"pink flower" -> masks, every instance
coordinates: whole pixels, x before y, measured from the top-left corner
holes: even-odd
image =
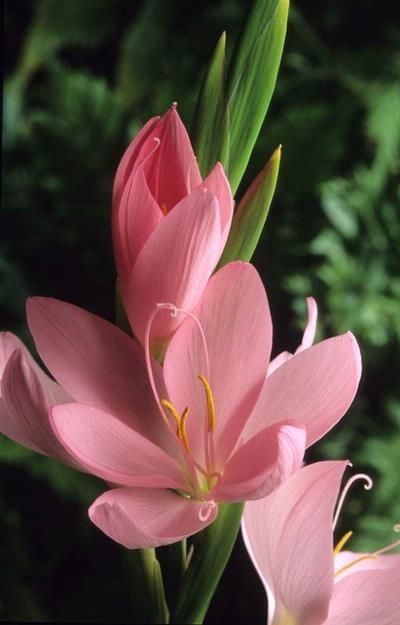
[[[92,521],[108,535],[127,547],[146,547],[170,543],[197,532],[215,519],[219,502],[264,497],[301,465],[306,441],[311,444],[329,430],[347,410],[356,392],[360,373],[359,352],[355,339],[349,334],[332,338],[306,349],[266,377],[271,348],[272,326],[266,294],[258,274],[251,265],[238,262],[227,265],[211,278],[200,301],[192,313],[185,313],[171,304],[160,304],[152,313],[145,332],[146,358],[136,342],[113,325],[79,308],[56,300],[35,298],[28,303],[28,321],[40,355],[53,375],[76,401],[52,407],[50,419],[55,432],[67,451],[85,470],[95,474],[114,486],[93,503],[89,512]],[[151,359],[149,348],[151,332],[157,316],[164,314],[179,315],[185,319],[167,347],[163,367]]]
[[[224,249],[232,219],[233,201],[229,185],[221,164],[217,163],[207,178],[202,180],[187,132],[174,106],[161,118],[151,118],[128,147],[119,165],[114,182],[112,218],[114,248],[122,295],[127,313],[135,334],[143,344],[147,320],[157,302],[169,301],[186,310],[191,310],[199,299]],[[158,345],[176,329],[181,319],[161,314],[155,321],[152,340]]]
[[[262,500],[246,504],[242,526],[245,543],[250,556],[263,583],[269,600],[269,625],[397,625],[400,621],[400,555],[381,555],[400,543],[400,541],[369,554],[359,554],[341,551],[351,536],[351,532],[347,533],[334,548],[332,534],[344,497],[341,497],[333,520],[335,505],[344,471],[348,463],[344,461],[328,461],[313,464],[299,470],[271,495]],[[348,487],[359,477],[371,479],[361,475],[351,479],[343,494],[347,493]],[[373,485],[370,480],[367,487]]]

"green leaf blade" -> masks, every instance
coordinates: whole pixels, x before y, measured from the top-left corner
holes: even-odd
[[[220,161],[226,168],[228,164],[229,150],[229,116],[225,101],[225,67],[226,45],[226,33],[223,32],[217,44],[206,76],[200,91],[193,127],[194,144],[200,170],[204,178],[208,174],[216,162]]]
[[[250,14],[244,31],[233,59],[228,78],[227,96],[230,119],[230,161],[229,176],[233,194],[237,190],[268,109],[274,89],[282,55],[286,32],[289,4],[289,0],[257,0]]]
[[[250,186],[239,204],[234,217],[228,240],[218,267],[235,260],[250,261],[261,235],[271,204],[274,194],[278,177],[281,154],[280,145],[274,152],[266,165]]]

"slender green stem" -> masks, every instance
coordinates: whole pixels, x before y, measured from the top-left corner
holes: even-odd
[[[164,591],[162,575],[160,566],[155,553],[155,549],[150,549],[124,550],[123,555],[128,570],[129,582],[129,588],[133,588],[133,622],[136,624],[155,623],[160,624],[165,624],[169,622],[169,616]]]
[[[228,560],[234,545],[239,530],[243,507],[242,503],[220,505],[217,519],[200,534],[195,537],[193,557],[183,578],[177,603],[171,615],[171,623],[180,624],[185,623],[198,624],[202,623],[210,603]]]

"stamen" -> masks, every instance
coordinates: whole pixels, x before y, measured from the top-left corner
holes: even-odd
[[[208,432],[214,432],[216,425],[216,416],[215,403],[212,391],[209,383],[207,379],[202,375],[197,375],[198,379],[200,380],[203,385],[205,393],[207,406],[208,424]]]
[[[172,403],[167,400],[167,399],[161,399],[161,404],[166,408],[167,408],[175,420],[176,421],[177,429],[177,435],[179,435],[179,429],[181,418],[181,417],[178,412],[172,404]]]
[[[162,213],[166,216],[168,212],[168,209],[166,204],[164,203],[163,202],[160,206]]]
[[[333,521],[333,529],[335,529],[338,519],[344,503],[346,497],[351,487],[356,481],[361,480],[365,480],[364,489],[369,491],[373,485],[373,480],[369,475],[360,473],[353,476],[348,480],[343,490],[338,503],[336,509]]]
[[[144,343],[145,349],[145,360],[150,384],[153,394],[162,417],[165,424],[166,424],[169,431],[175,439],[175,433],[165,412],[164,411],[163,406],[158,393],[153,374],[150,350],[150,336],[151,326],[154,320],[154,319],[161,309],[158,305],[153,311],[148,320],[145,331],[145,339]]]
[[[350,562],[343,566],[335,572],[335,576],[336,576],[351,568],[361,562],[365,560],[372,559],[377,559],[381,555],[391,550],[400,545],[400,538],[392,543],[369,554],[366,554]],[[396,533],[400,533],[400,524],[398,524],[393,527],[393,529]],[[335,548],[335,555],[337,555]]]
[[[353,535],[353,531],[348,531],[338,542],[334,549],[333,553],[335,557],[343,548],[348,541],[352,536]]]
[[[360,557],[353,561],[348,563],[337,570],[334,574],[335,577],[341,574],[347,570],[348,570],[359,563],[366,560],[372,559],[376,559],[376,557],[372,554],[368,554]]]
[[[189,414],[189,409],[190,408],[186,407],[181,417],[179,425],[179,437],[182,442],[185,449],[188,454],[190,453],[190,449],[189,444],[186,427],[186,424],[187,418]]]

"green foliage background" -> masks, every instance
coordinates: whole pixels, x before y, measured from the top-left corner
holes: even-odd
[[[361,344],[364,368],[361,389],[354,405],[339,427],[311,452],[309,459],[350,457],[356,469],[370,472],[377,482],[371,494],[356,486],[341,528],[356,530],[352,545],[365,550],[392,541],[391,526],[400,520],[400,394],[398,380],[400,360],[400,184],[400,26],[392,5],[387,0],[308,2],[297,1],[291,7],[288,36],[275,95],[238,198],[280,142],[283,146],[280,180],[264,235],[254,259],[268,289],[275,326],[275,350],[296,348],[305,318],[304,297],[312,293],[320,304],[319,338],[351,329]],[[5,85],[3,99],[3,169],[0,259],[0,297],[3,329],[14,331],[33,349],[24,319],[24,299],[35,294],[59,297],[112,319],[114,307],[114,274],[109,226],[109,210],[113,174],[127,142],[150,116],[162,113],[176,100],[182,117],[190,126],[201,78],[221,30],[227,30],[229,51],[249,3],[238,0],[205,0],[196,6],[182,0],[69,0],[9,1],[5,2]],[[101,483],[32,453],[1,437],[0,444],[0,572],[0,619],[133,620],[135,590],[130,587],[129,557],[91,526],[86,515],[87,506],[102,489]],[[264,600],[240,543],[210,613],[210,622],[232,618],[237,622],[263,618]],[[229,596],[238,580],[243,592],[233,598]]]

